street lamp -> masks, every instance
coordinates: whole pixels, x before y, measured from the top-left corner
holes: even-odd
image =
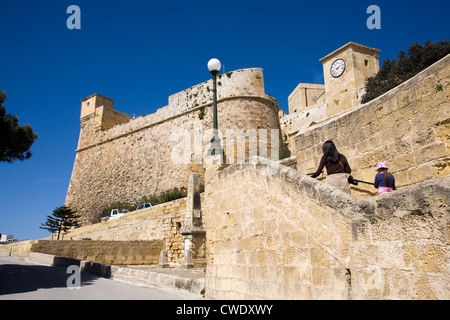
[[[214,58],[208,61],[208,68],[210,72],[213,76],[213,136],[211,140],[211,145],[207,155],[209,156],[213,155],[218,155],[223,156],[223,150],[221,146],[221,143],[218,132],[217,109],[217,94],[216,81],[216,77],[219,72],[221,68],[221,62],[217,59]]]

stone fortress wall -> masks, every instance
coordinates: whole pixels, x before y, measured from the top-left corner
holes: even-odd
[[[448,300],[448,234],[450,182],[448,167],[449,157],[449,55],[408,81],[375,100],[323,121],[321,112],[316,124],[295,134],[295,144],[291,145],[297,161],[295,170],[262,158],[251,158],[228,167],[208,166],[205,173],[203,166],[176,166],[167,162],[171,154],[165,149],[174,144],[167,132],[175,125],[193,131],[201,110],[205,105],[206,116],[201,123],[205,128],[211,125],[210,102],[204,101],[201,92],[208,91],[208,82],[182,92],[171,99],[175,104],[152,115],[129,121],[123,114],[103,110],[112,108],[112,100],[96,95],[82,102],[92,104],[96,107],[83,113],[79,146],[67,199],[81,208],[91,210],[117,197],[133,199],[146,192],[172,186],[199,167],[205,183],[205,191],[201,200],[201,215],[206,233],[206,297],[213,299],[437,299]],[[128,240],[162,240],[170,262],[180,263],[183,253],[182,231],[189,212],[186,198],[130,214],[118,220],[84,226],[65,235],[66,241],[83,239],[119,241]],[[370,198],[371,190],[353,190],[353,197],[304,174],[315,169],[320,158],[322,142],[329,139],[335,140],[339,150],[348,157],[356,178],[371,180],[375,176],[373,169],[377,161],[387,160],[401,187],[398,191]],[[276,103],[257,89],[262,80],[261,69],[247,69],[222,76],[222,85],[242,71],[242,82],[235,87],[248,85],[246,91],[219,95],[219,124],[243,128],[279,128]],[[17,255],[26,255],[27,245],[16,244]],[[145,180],[135,173],[145,166]],[[159,185],[152,185],[153,177],[159,177]],[[336,90],[335,97],[349,93]],[[186,100],[193,107],[181,107]],[[156,135],[160,139],[149,146]],[[151,154],[152,147],[158,150],[157,154]],[[122,123],[109,128],[115,122]]]
[[[212,127],[212,79],[173,95],[169,97],[169,106],[158,109],[155,113],[130,120],[128,116],[113,109],[114,102],[108,98],[95,94],[82,100],[80,135],[72,174],[65,204],[81,213],[85,223],[99,222],[99,214],[103,208],[115,202],[135,202],[144,196],[155,194],[177,187],[186,187],[189,174],[196,171],[203,178],[203,158],[212,135],[207,133]],[[265,94],[262,69],[250,68],[231,72],[218,76],[218,109],[219,127],[229,130],[270,129],[279,130],[276,139],[281,140],[278,112],[279,108],[276,100]],[[189,150],[177,150],[176,146],[187,146]],[[176,135],[180,131],[188,134],[186,143],[186,136]],[[268,130],[269,146],[272,138]]]

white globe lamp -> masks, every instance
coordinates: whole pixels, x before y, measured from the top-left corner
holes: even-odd
[[[208,68],[211,74],[216,74],[220,71],[221,67],[221,63],[218,59],[214,58],[212,59],[210,59],[208,63]]]

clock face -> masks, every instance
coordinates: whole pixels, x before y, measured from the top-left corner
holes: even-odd
[[[345,61],[342,59],[336,59],[338,60],[334,61],[331,67],[331,74],[334,78],[338,78],[339,77],[344,73],[346,65],[345,66]]]

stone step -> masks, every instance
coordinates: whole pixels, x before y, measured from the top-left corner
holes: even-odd
[[[79,266],[81,271],[93,273],[98,275],[139,285],[149,285],[159,287],[163,287],[181,290],[196,294],[197,293],[201,299],[205,291],[205,268],[191,268],[187,269],[175,266],[167,268],[162,268],[156,265],[136,265],[128,266],[110,265],[89,261],[75,259],[40,253],[31,252],[27,260],[51,266],[66,266],[75,265]]]

